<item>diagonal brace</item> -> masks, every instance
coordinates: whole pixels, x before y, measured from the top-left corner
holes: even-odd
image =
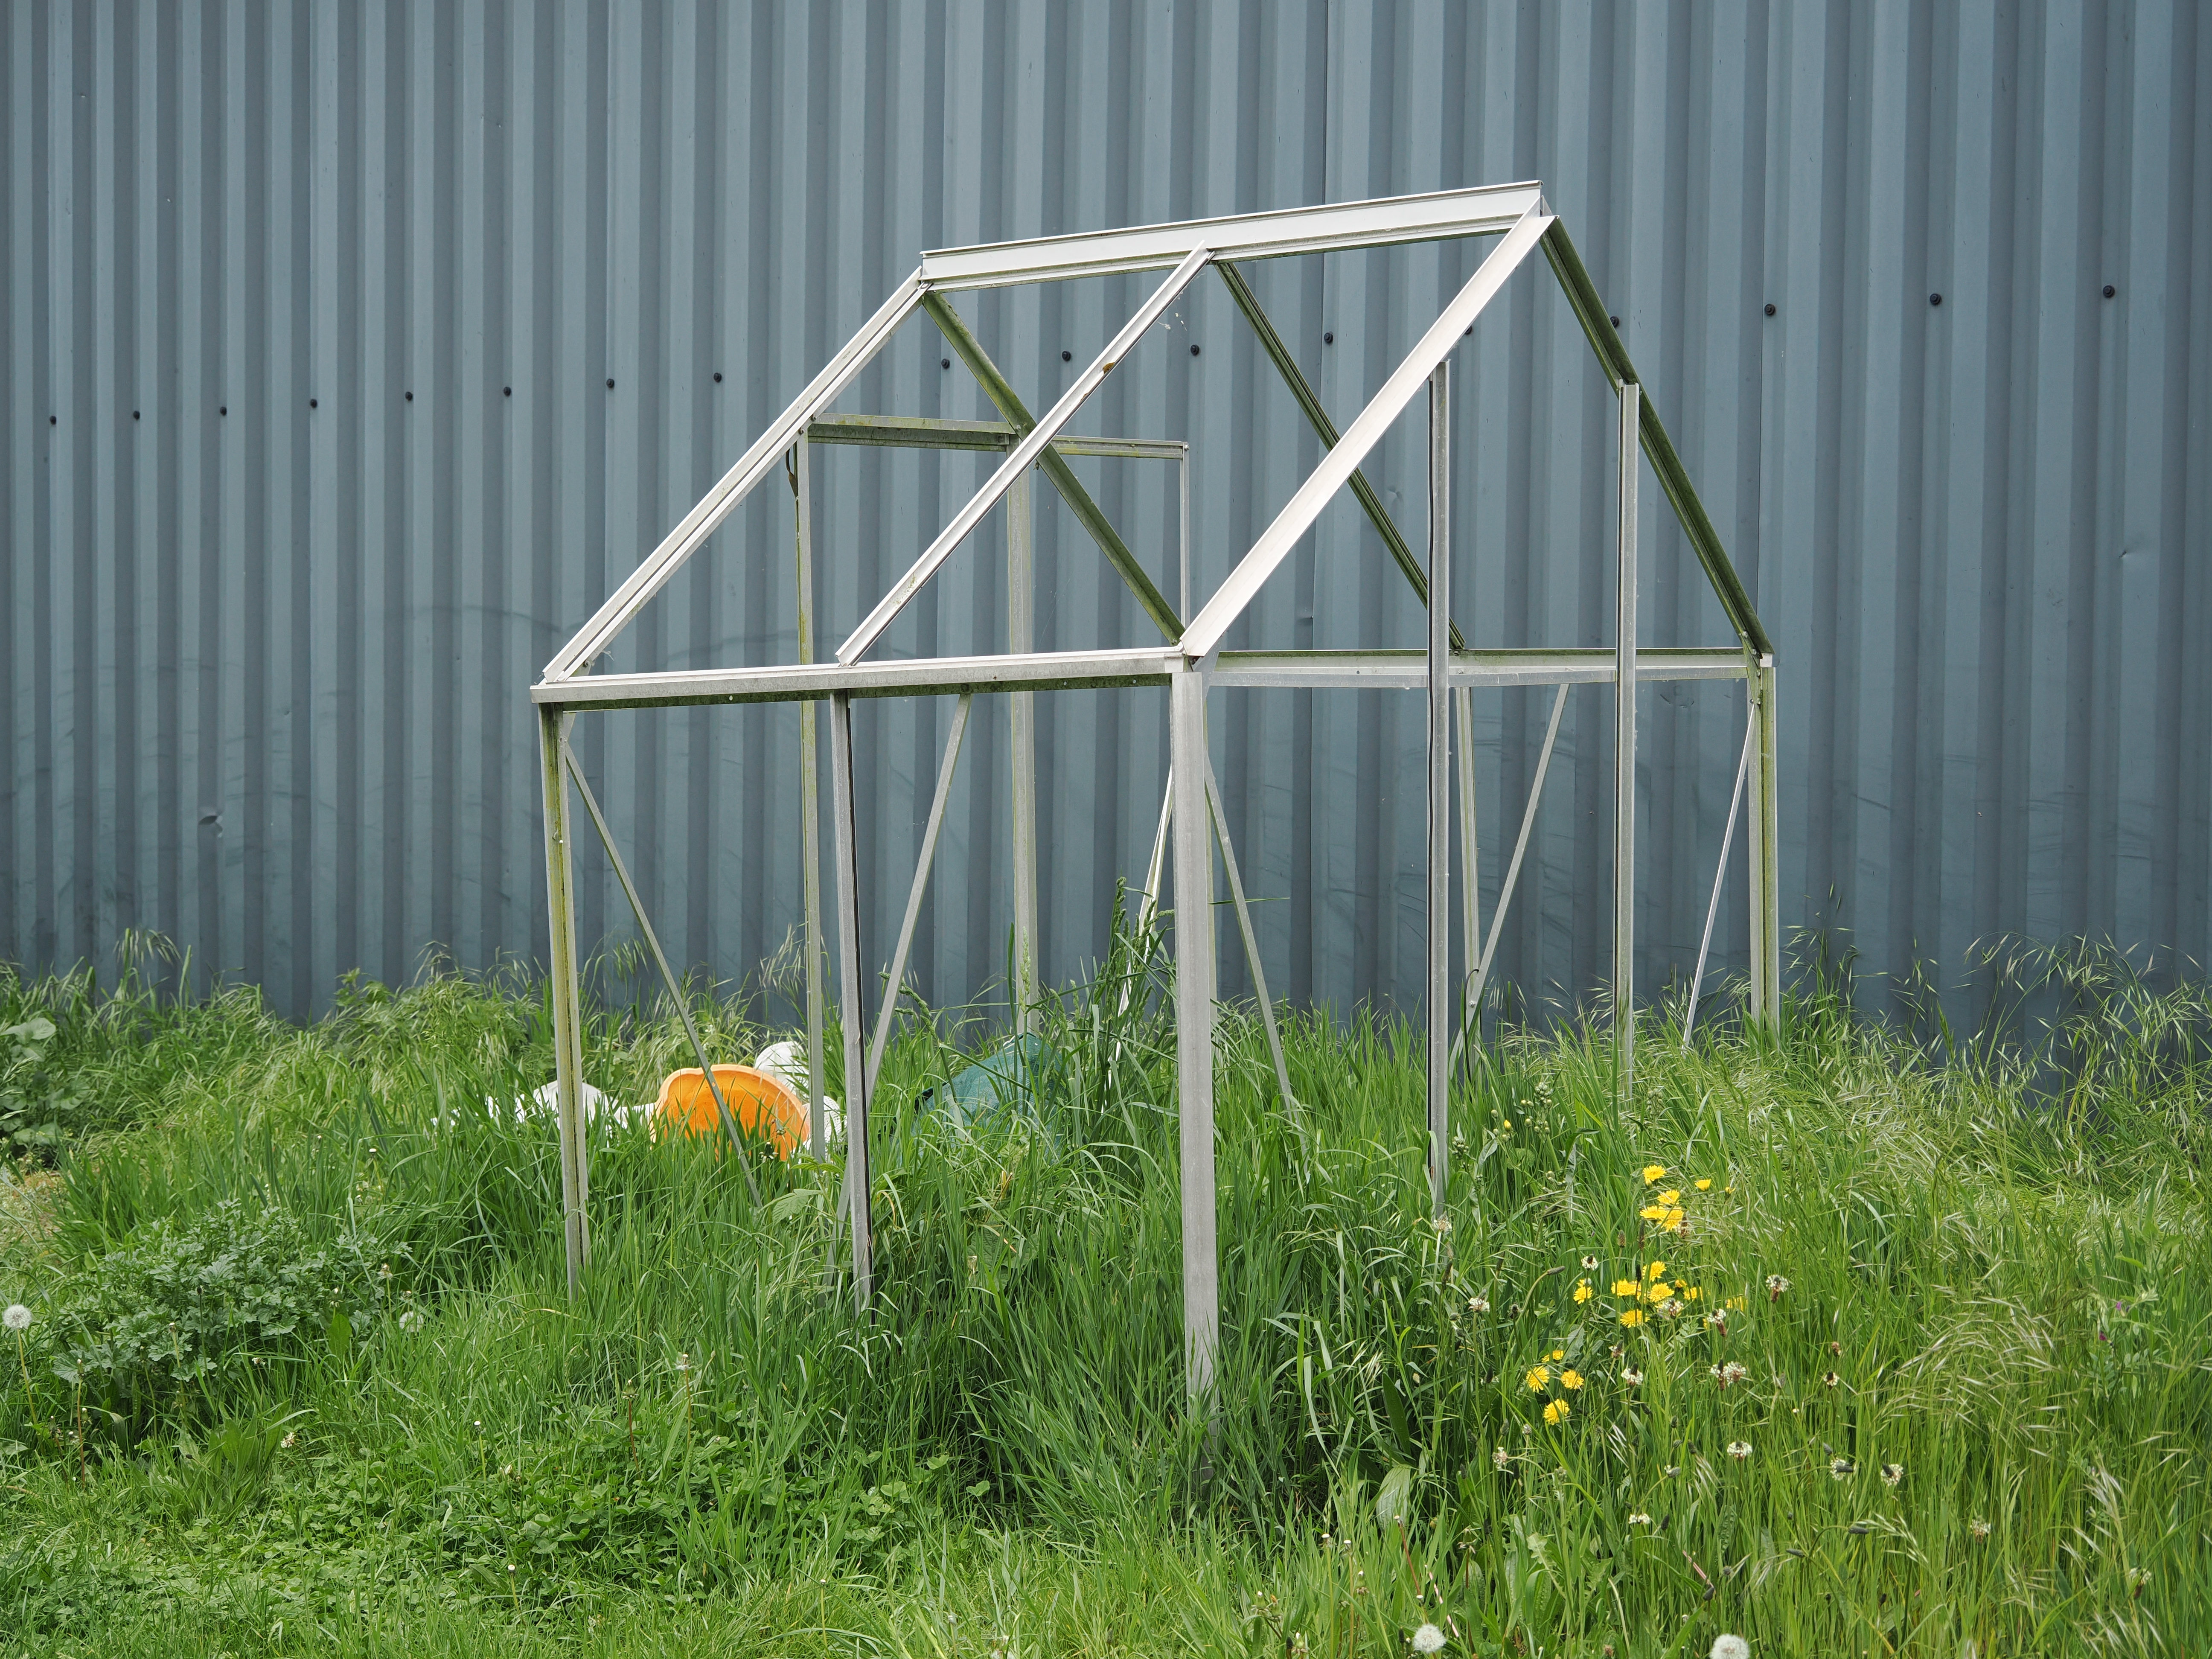
[[[1038,464],[1169,641],[1179,639],[1183,627],[1174,610],[1060,453],[1048,447]],[[1018,437],[1026,436],[1036,422],[1006,378],[944,295],[927,291],[921,302]]]
[[[562,757],[595,827],[683,1024],[716,1106],[721,1126],[734,1150],[757,1210],[763,1199],[752,1170],[746,1142],[726,1104],[685,998],[679,988],[635,888],[593,794],[576,760],[563,740]]]
[[[1259,948],[1228,828],[1225,811],[1209,757],[1206,762],[1206,789],[1214,828],[1256,993],[1257,999],[1284,1106],[1291,1110],[1296,1109],[1273,1006],[1263,971]]]
[[[1340,433],[1244,277],[1233,264],[1223,259],[1215,267],[1321,441],[1324,451],[1336,447]],[[1425,608],[1429,604],[1429,585],[1419,562],[1362,469],[1354,469],[1348,485]],[[1450,623],[1451,649],[1466,650],[1466,641],[1456,623]],[[926,296],[925,307],[937,296]]]
[[[1454,1043],[1453,1062],[1470,1030],[1479,1031],[1481,1000],[1506,913],[1510,906],[1539,810],[1547,772],[1553,755],[1570,686],[1563,682],[1558,685],[1523,818],[1483,948],[1473,968],[1467,997],[1464,1024]]]
[[[909,896],[889,970],[884,997],[867,1055],[866,1073],[872,1089],[877,1079],[902,986],[906,967],[927,890],[972,702],[972,694],[963,694],[958,700],[946,741]]]

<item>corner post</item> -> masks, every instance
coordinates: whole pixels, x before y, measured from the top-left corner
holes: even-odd
[[[1176,1042],[1187,1390],[1193,1406],[1209,1401],[1214,1387],[1219,1329],[1213,1118],[1214,953],[1212,908],[1212,866],[1206,782],[1209,771],[1205,724],[1206,673],[1197,665],[1175,659],[1170,666],[1170,740],[1173,801]]]
[[[1449,1086],[1451,1030],[1449,866],[1451,833],[1451,696],[1449,680],[1449,360],[1435,368],[1429,380],[1428,488],[1430,499],[1426,710],[1427,759],[1426,1085],[1431,1216],[1444,1216],[1449,1175]]]
[[[823,935],[818,808],[819,783],[817,703],[810,700],[799,703],[799,787],[803,929],[805,955],[805,1024],[808,1072],[810,1155],[818,1160],[826,1155],[823,1072],[825,941]],[[802,664],[814,661],[814,627],[811,534],[811,440],[804,435],[793,447],[792,479],[794,498],[798,659]]]
[[[872,1227],[871,1176],[869,1163],[869,1091],[864,1044],[858,911],[857,862],[850,694],[839,692],[830,697],[831,775],[841,1027],[844,1060],[847,1165],[844,1188],[853,1226],[853,1263],[856,1311],[866,1313],[872,1289]]]
[[[1781,946],[1778,897],[1778,832],[1775,702],[1777,675],[1772,655],[1759,657],[1750,676],[1751,717],[1755,723],[1755,743],[1748,778],[1750,793],[1747,827],[1750,890],[1747,907],[1750,924],[1750,1012],[1753,1024],[1778,1038],[1781,1031]]]
[[[1014,1002],[1014,1030],[1020,1036],[1030,1030],[1037,994],[1038,908],[1034,691],[1022,689],[1010,695],[1012,843],[1013,885],[1014,957],[1010,992]],[[1025,470],[1012,483],[1007,492],[1008,651],[1017,654],[1033,649],[1032,471]]]
[[[1613,863],[1613,1012],[1619,1088],[1625,1097],[1632,1088],[1634,1025],[1633,974],[1636,820],[1636,653],[1638,584],[1638,494],[1639,459],[1640,386],[1625,380],[1620,388],[1616,650],[1616,716]]]
[[[550,974],[556,1071],[557,1115],[568,1293],[572,1301],[580,1295],[588,1247],[586,1212],[588,1173],[582,1105],[579,1003],[569,802],[564,762],[566,730],[570,716],[556,706],[539,709],[550,933]]]

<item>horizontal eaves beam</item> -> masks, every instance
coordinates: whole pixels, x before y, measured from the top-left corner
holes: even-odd
[[[1502,234],[1542,201],[1540,185],[1522,183],[957,248],[925,252],[921,275],[925,283],[939,290],[1030,283],[1175,266],[1196,248],[1208,248],[1217,259],[1247,259]]]
[[[1173,647],[1141,648],[783,665],[674,672],[599,675],[533,686],[532,702],[575,709],[810,701],[842,692],[861,697],[934,696],[1026,690],[1092,689],[1168,684]],[[1425,686],[1425,653],[1419,650],[1348,651],[1221,652],[1210,682],[1224,689],[1417,690]],[[1617,658],[1611,649],[1503,649],[1452,653],[1450,684],[1472,688],[1611,682]],[[1645,649],[1637,653],[1638,679],[1681,680],[1743,678],[1747,664],[1741,647]]]

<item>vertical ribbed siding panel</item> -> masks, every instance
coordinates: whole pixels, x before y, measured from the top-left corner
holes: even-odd
[[[2212,712],[2205,546],[2212,245],[2211,44],[2191,7],[1754,6],[1734,21],[1686,9],[1197,0],[1164,9],[907,0],[889,7],[657,4],[122,3],[12,9],[0,30],[5,301],[0,581],[12,648],[0,692],[0,951],[32,964],[110,963],[124,928],[158,928],[191,950],[197,984],[243,977],[306,1012],[351,968],[403,978],[433,945],[473,966],[544,948],[534,727],[523,693],[538,666],[930,246],[1537,176],[1576,237],[1781,649],[1786,921],[1843,929],[1872,969],[1961,975],[1978,939],[2092,933],[2202,958],[2212,940]],[[1397,696],[1267,692],[1215,700],[1218,767],[1258,915],[1271,980],[1336,1007],[1415,985],[1420,951],[1420,711]],[[1482,645],[1609,642],[1611,401],[1548,277],[1525,272],[1458,355],[1456,611]],[[737,978],[798,918],[794,712],[750,708],[588,717],[577,743],[675,956]],[[1075,424],[1193,441],[1194,589],[1202,597],[1285,501],[1317,450],[1217,282],[1195,287]],[[1164,765],[1157,696],[1038,699],[1045,971],[1065,979],[1097,951],[1115,880],[1142,868]],[[1695,951],[1742,723],[1741,690],[1711,684],[1644,694],[1638,980],[1660,988]],[[1555,1002],[1583,997],[1607,969],[1608,707],[1575,692],[1498,969]],[[1274,262],[1247,274],[1341,425],[1483,252],[1458,248]],[[830,450],[817,454],[817,649],[825,653],[989,468],[987,458]],[[773,477],[612,653],[611,666],[790,659],[793,610],[790,495]],[[979,701],[914,969],[926,995],[956,1001],[1005,971],[1006,720]],[[1237,644],[1416,644],[1419,614],[1349,498],[1333,505],[1237,630]],[[878,968],[902,906],[951,703],[872,702],[858,712],[865,945]],[[1151,275],[960,297],[961,311],[1039,410],[1158,280]],[[1075,647],[1150,638],[1149,625],[1048,489],[1036,507],[1038,642]],[[1005,637],[1004,516],[994,514],[891,632],[891,653],[990,649]],[[1517,691],[1477,701],[1482,912],[1492,909],[1550,699]],[[988,407],[925,319],[902,331],[844,406],[975,417]],[[1724,639],[1716,607],[1656,490],[1645,491],[1646,644]],[[1172,469],[1089,461],[1078,468],[1166,590],[1176,586]],[[1417,410],[1370,457],[1368,471],[1416,548],[1426,526]],[[594,945],[631,931],[602,859],[583,856],[578,911]],[[1742,963],[1740,855],[1716,945],[1724,971]],[[1219,930],[1224,987],[1249,983],[1233,930]]]

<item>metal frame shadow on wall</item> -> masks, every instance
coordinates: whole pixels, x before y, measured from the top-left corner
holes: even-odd
[[[1168,782],[1139,915],[1151,918],[1171,850],[1176,911],[1174,945],[1186,1377],[1194,1400],[1211,1390],[1218,1340],[1213,1113],[1213,850],[1219,847],[1283,1095],[1291,1086],[1207,748],[1208,693],[1260,687],[1422,690],[1427,708],[1427,1107],[1431,1199],[1441,1213],[1448,1171],[1447,1092],[1455,1002],[1463,1030],[1474,1015],[1528,845],[1570,685],[1607,682],[1615,689],[1613,1024],[1623,1087],[1633,1077],[1632,964],[1636,688],[1641,680],[1740,679],[1746,684],[1745,738],[1684,1029],[1692,1022],[1735,823],[1748,789],[1750,1018],[1771,1025],[1779,1008],[1773,648],[1565,229],[1534,182],[932,252],[550,662],[530,695],[540,715],[564,1233],[570,1293],[578,1293],[589,1250],[569,782],[573,781],[710,1083],[714,1073],[636,889],[568,740],[582,711],[764,702],[799,703],[811,1149],[823,1152],[823,959],[815,717],[828,702],[838,1004],[846,1083],[846,1197],[855,1306],[866,1310],[873,1280],[868,1113],[975,694],[1011,698],[1016,1022],[1025,1022],[1036,995],[1036,865],[1032,693],[1040,689],[1169,688]],[[1450,354],[1514,271],[1540,247],[1619,398],[1616,641],[1614,648],[1470,650],[1449,616]],[[1320,439],[1321,460],[1218,588],[1190,615],[1188,448],[1182,441],[1067,436],[1068,421],[1208,267],[1224,281]],[[1350,425],[1339,433],[1235,262],[1481,236],[1500,240]],[[833,661],[813,661],[810,451],[822,442],[981,450],[1004,456],[992,475],[838,647]],[[618,635],[751,490],[781,467],[794,497],[799,659],[795,665],[616,675],[590,672]],[[880,1012],[864,1052],[851,712],[855,697],[957,696]],[[1340,488],[1348,486],[1427,611],[1425,650],[1224,651],[1224,636]],[[1170,273],[1041,419],[1031,414],[945,298],[950,292],[1157,269]],[[1156,647],[1044,653],[1031,648],[1031,484],[1042,471],[1164,636]],[[1470,737],[1475,688],[1557,687],[1526,808],[1486,938],[1477,925]],[[872,662],[867,655],[907,605],[1001,501],[1007,520],[1009,649],[1003,654]],[[1636,625],[1638,449],[1654,471],[1738,637],[1732,647],[1638,648]],[[915,310],[931,316],[1004,417],[987,422],[829,414],[834,402]],[[1182,477],[1182,593],[1171,605],[1066,463],[1083,454],[1173,461]],[[1359,463],[1425,388],[1429,418],[1426,561],[1417,559]],[[1464,986],[1449,984],[1450,729],[1460,732]],[[740,1130],[715,1088],[720,1120],[752,1181]]]

